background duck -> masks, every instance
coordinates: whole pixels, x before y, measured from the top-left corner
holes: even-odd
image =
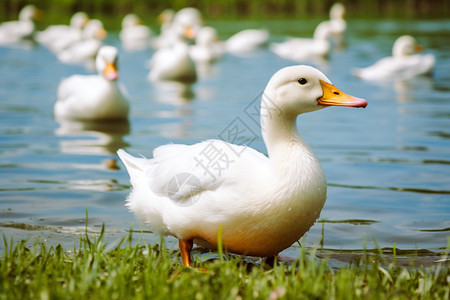
[[[432,74],[435,64],[435,57],[431,54],[417,54],[423,50],[423,49],[416,41],[414,37],[407,35],[401,36],[395,41],[392,52],[392,56],[386,57],[381,59],[371,66],[354,70],[353,74],[357,77],[368,80],[380,80],[403,79],[407,79],[422,75],[428,75]]]
[[[148,75],[148,79],[153,82],[164,81],[177,81],[189,84],[195,83],[197,80],[197,72],[195,64],[189,53],[190,51],[189,44],[195,37],[190,23],[180,22],[174,20],[170,30],[171,30],[170,36],[167,40],[167,45],[159,49],[154,53],[149,62],[149,66],[150,70]]]
[[[197,72],[195,64],[189,53],[189,47],[182,41],[177,41],[170,47],[161,49],[154,53],[149,63],[150,71],[148,75],[148,79],[153,82],[164,81],[178,81],[189,84],[195,83],[197,80]]]
[[[37,33],[36,38],[38,42],[52,50],[57,49],[59,41],[64,40],[73,41],[78,40],[82,38],[82,32],[84,28],[89,21],[88,15],[84,12],[76,12],[71,17],[69,25],[65,25],[61,24],[57,25],[50,25],[44,30]]]
[[[172,32],[172,27],[175,14],[175,11],[171,9],[165,9],[158,15],[157,20],[159,24],[160,22],[160,30],[159,35],[153,38],[151,44],[151,45],[154,49],[158,49],[163,48],[169,45],[170,43],[171,36]]]
[[[330,27],[327,21],[323,21],[317,26],[314,32],[313,38],[290,38],[283,42],[279,43],[273,43],[269,46],[271,51],[280,57],[295,61],[305,61],[316,58],[324,58],[329,55],[331,48],[329,39],[330,37]]]
[[[141,19],[135,14],[130,13],[125,16],[122,21],[122,28],[119,34],[119,37],[125,49],[130,51],[146,49],[150,46],[153,34],[151,30],[148,26],[144,25]]]
[[[88,22],[83,31],[82,38],[78,40],[72,41],[67,45],[63,48],[56,52],[57,57],[61,62],[74,64],[79,63],[86,63],[88,66],[93,63],[98,52],[103,43],[101,42],[107,37],[107,33],[103,26],[103,23],[99,20],[93,19]]]
[[[35,29],[35,21],[39,20],[41,16],[42,12],[33,5],[25,5],[21,10],[18,17],[18,20],[4,22],[0,24],[0,45],[9,45],[19,43],[25,40],[30,40],[34,39]]]
[[[263,29],[245,29],[240,31],[228,38],[225,42],[225,48],[228,52],[235,53],[246,53],[250,52],[267,47],[269,43],[270,34],[267,30]]]
[[[268,151],[268,157],[253,149],[244,146],[231,144],[221,140],[210,140],[192,145],[169,144],[156,148],[152,159],[136,158],[119,149],[118,154],[128,170],[133,188],[127,199],[127,207],[157,234],[175,236],[178,240],[184,266],[191,266],[190,252],[194,243],[212,249],[216,249],[218,232],[222,229],[222,241],[224,248],[233,253],[265,257],[274,256],[295,242],[308,231],[318,217],[326,199],[326,179],[320,164],[309,147],[296,131],[296,115],[332,106],[366,107],[367,101],[340,92],[323,73],[310,66],[290,66],[277,71],[268,82],[262,98],[267,104],[261,106],[262,135]],[[228,163],[220,172],[208,165],[203,153],[215,150],[219,151],[221,162]],[[275,105],[281,114],[266,114],[267,105]]]
[[[221,58],[223,54],[223,45],[219,39],[218,34],[216,29],[210,26],[205,26],[200,28],[196,34],[195,44],[190,47],[190,55],[195,62],[207,63],[211,63]]]
[[[329,12],[330,18],[328,22],[331,34],[334,38],[341,39],[345,33],[346,32],[347,24],[345,20],[345,12],[346,14],[345,6],[341,3],[337,2],[332,5]]]
[[[117,80],[119,76],[117,67],[118,59],[118,52],[116,48],[111,46],[103,46],[99,51],[96,58],[96,63],[97,75],[73,75],[63,80],[59,85],[57,94],[58,98],[54,108],[55,117],[58,119],[93,120],[127,119],[129,110],[129,104],[126,98],[126,92],[123,86],[118,85]]]

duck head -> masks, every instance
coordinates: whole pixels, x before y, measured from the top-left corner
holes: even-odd
[[[302,113],[314,111],[330,106],[367,107],[367,101],[344,93],[334,86],[330,80],[321,72],[313,67],[305,65],[297,65],[284,68],[275,73],[270,80],[265,90],[265,94],[278,108],[281,112],[291,115],[296,116]]]
[[[118,69],[118,52],[117,48],[110,46],[104,46],[99,49],[96,59],[96,68],[98,72],[108,80],[113,81],[117,80],[119,76]]]

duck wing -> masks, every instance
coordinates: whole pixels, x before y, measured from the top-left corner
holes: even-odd
[[[255,150],[246,146],[231,144],[221,140],[208,140],[192,145],[171,144],[160,146],[154,150],[152,159],[138,158],[132,156],[121,150],[117,151],[119,156],[125,165],[130,175],[132,184],[145,183],[155,195],[166,197],[179,202],[188,201],[206,191],[214,191],[228,184],[250,177],[253,172],[258,172],[268,167],[269,161],[267,157]]]

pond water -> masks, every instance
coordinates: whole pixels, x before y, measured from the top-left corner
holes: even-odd
[[[91,232],[99,232],[104,223],[108,241],[114,241],[124,236],[130,228],[136,229],[135,237],[156,244],[161,240],[144,229],[124,206],[129,191],[129,177],[123,165],[118,161],[119,170],[108,168],[104,160],[117,159],[115,151],[122,147],[131,153],[151,157],[152,150],[159,145],[170,143],[191,144],[205,139],[218,138],[223,130],[237,117],[250,126],[255,126],[245,113],[245,109],[258,97],[273,73],[281,68],[296,63],[277,57],[266,49],[244,56],[226,55],[208,70],[208,74],[192,86],[189,95],[154,85],[147,80],[146,61],[153,55],[151,50],[130,52],[122,48],[117,33],[110,33],[105,43],[117,46],[120,52],[120,80],[127,88],[131,105],[130,124],[62,124],[54,120],[53,113],[57,87],[61,79],[73,74],[87,74],[91,72],[83,66],[60,63],[53,54],[41,45],[30,49],[0,48],[0,230],[7,239],[36,238],[70,247],[79,240],[77,235],[84,232],[86,213],[88,209],[88,227]],[[329,108],[302,116],[298,120],[298,128],[321,162],[328,180],[328,198],[319,220],[301,241],[304,246],[321,246],[332,253],[343,250],[357,251],[366,248],[384,247],[411,250],[440,252],[447,248],[450,223],[450,21],[376,21],[350,20],[346,47],[335,48],[328,60],[307,62],[322,70],[338,88],[352,95],[368,99],[367,109]],[[394,39],[403,34],[414,35],[427,51],[435,55],[437,63],[433,76],[404,81],[368,82],[352,77],[352,68],[368,66],[384,56],[390,55]],[[210,22],[224,38],[241,29],[264,27],[270,29],[272,41],[280,41],[286,36],[311,36],[317,21]],[[259,134],[251,146],[260,151],[267,153]],[[296,258],[299,246],[295,244],[281,254]],[[169,248],[177,248],[176,240],[169,238],[165,240]]]

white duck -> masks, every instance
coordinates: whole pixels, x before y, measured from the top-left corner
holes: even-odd
[[[165,31],[169,30],[170,27],[173,21],[175,15],[175,11],[173,9],[167,8],[169,9],[165,9],[158,15],[157,19],[159,24],[160,22],[161,26],[161,34],[164,34]]]
[[[173,44],[173,46],[161,49],[155,52],[150,60],[149,67],[150,67],[150,71],[148,75],[148,79],[153,82],[164,81],[177,81],[189,84],[195,83],[197,80],[197,72],[195,64],[189,54],[189,47],[184,42],[180,41]]]
[[[94,120],[127,119],[129,110],[129,104],[125,97],[126,92],[123,86],[119,86],[117,82],[118,76],[117,64],[118,62],[118,52],[116,48],[111,46],[103,46],[99,51],[96,60],[97,75],[74,75],[62,80],[58,88],[57,94],[58,98],[54,108],[54,114],[57,119]]]
[[[127,200],[127,207],[157,234],[174,236],[178,239],[183,262],[188,268],[191,264],[190,253],[194,243],[212,249],[217,247],[218,232],[222,230],[222,244],[228,251],[239,254],[266,257],[273,256],[290,246],[306,233],[318,218],[326,198],[326,179],[320,164],[310,148],[299,135],[296,128],[297,115],[330,106],[366,107],[367,101],[343,93],[337,89],[325,75],[313,67],[300,65],[283,68],[275,73],[268,83],[262,98],[261,115],[262,134],[268,151],[268,157],[248,147],[231,144],[221,140],[210,140],[192,145],[169,144],[156,148],[152,159],[136,158],[121,150],[117,152],[131,176],[132,191]],[[279,113],[268,113],[267,107],[276,109]]]
[[[164,81],[177,81],[189,84],[195,83],[197,80],[197,72],[195,64],[189,53],[189,46],[186,39],[193,39],[191,27],[183,23],[174,22],[171,29],[172,33],[169,44],[155,52],[149,62],[150,71],[148,75],[148,79],[153,82]]]
[[[160,30],[160,35],[152,39],[151,44],[154,49],[160,49],[170,45],[171,39],[173,20],[175,15],[175,11],[171,9],[165,9],[158,15],[157,20],[161,25]]]
[[[270,46],[271,51],[283,58],[295,61],[305,61],[314,58],[323,58],[328,56],[331,48],[329,39],[330,37],[330,31],[328,22],[324,21],[317,26],[314,32],[313,38],[291,38],[281,43],[272,43]]]
[[[34,21],[38,20],[41,15],[41,11],[33,5],[25,5],[21,10],[19,14],[18,20],[12,21],[4,22],[0,24],[0,45],[10,45],[14,44],[19,43],[25,40],[32,40],[34,37],[35,29],[35,25]]]
[[[270,36],[268,31],[264,29],[245,29],[235,34],[228,38],[225,42],[225,47],[228,52],[235,53],[246,53],[254,51],[259,49],[264,48],[268,45]]]
[[[142,21],[136,14],[130,13],[125,16],[122,21],[122,28],[119,34],[120,39],[125,49],[132,51],[135,50],[140,50],[148,48],[150,44],[153,33],[149,27],[144,25]]]
[[[160,36],[153,41],[153,48],[160,49],[170,47],[180,39],[180,30],[183,31],[182,35],[192,44],[195,40],[197,30],[203,25],[202,15],[198,9],[190,7],[186,7],[175,13],[171,10],[164,10],[159,17],[162,23]]]
[[[67,45],[74,41],[82,38],[82,32],[84,27],[88,23],[89,19],[88,15],[84,12],[76,12],[71,17],[69,25],[54,25],[48,26],[44,31],[38,32],[36,38],[38,42],[53,50],[56,50],[58,44],[62,44],[61,40]],[[61,46],[60,45],[61,49],[65,46]]]
[[[223,54],[223,49],[221,41],[219,39],[217,31],[213,27],[205,26],[200,28],[196,34],[195,45],[190,46],[190,55],[192,59],[196,62],[205,63],[211,63],[221,58]]]
[[[66,63],[89,63],[93,62],[99,50],[102,45],[102,40],[106,37],[107,33],[105,30],[101,21],[96,19],[91,19],[85,27],[82,34],[82,39],[74,41],[59,51],[57,52],[57,56],[60,61]]]
[[[331,35],[339,39],[344,35],[347,27],[347,24],[345,20],[345,7],[342,3],[336,2],[338,3],[334,3],[330,9],[330,19],[328,22],[329,27]]]
[[[368,67],[354,70],[354,75],[360,78],[368,80],[379,80],[402,79],[407,79],[422,75],[428,75],[432,73],[435,65],[435,57],[431,54],[422,55],[417,53],[422,51],[422,47],[418,45],[416,41],[412,36],[405,35],[398,38],[395,42],[393,47],[392,56],[383,58],[372,65]]]
[[[181,24],[187,27],[191,27],[194,30],[199,28],[204,25],[202,24],[204,23],[203,18],[201,12],[196,8],[190,7],[186,7],[184,8],[179,10],[174,16],[173,23]]]

